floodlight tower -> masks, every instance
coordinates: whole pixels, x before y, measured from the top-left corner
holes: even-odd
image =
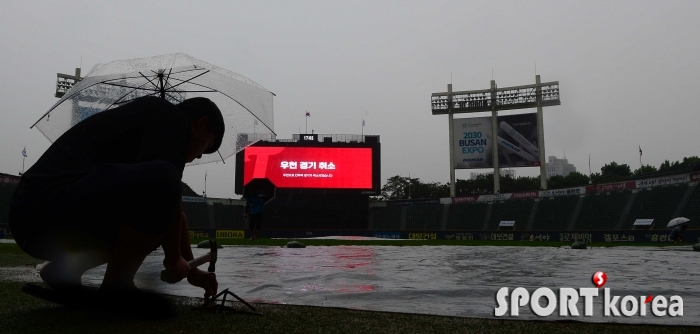
[[[500,193],[500,178],[498,156],[498,144],[496,144],[498,129],[497,119],[499,110],[508,110],[537,108],[537,136],[540,173],[541,181],[541,189],[547,189],[546,162],[544,139],[542,107],[560,105],[559,86],[558,81],[541,83],[540,76],[536,74],[536,83],[531,85],[497,88],[495,80],[491,80],[490,88],[481,90],[453,92],[451,83],[447,85],[447,92],[433,93],[431,97],[432,115],[448,115],[450,158],[450,196],[455,198],[455,170],[456,166],[455,157],[454,114],[480,112],[491,112],[491,128],[492,166],[494,170],[494,193]],[[483,167],[458,167],[462,168],[485,168]]]
[[[80,76],[81,72],[81,68],[75,68],[75,75],[70,75],[61,73],[57,73],[56,91],[55,96],[56,98],[60,98],[78,82],[81,78]]]
[[[75,75],[64,74],[62,73],[57,73],[56,90],[54,97],[58,98],[62,98],[77,82],[81,80],[81,68],[75,68]],[[78,110],[78,105],[77,101],[73,101],[73,110]],[[76,117],[79,117],[74,111],[73,116],[73,123],[77,123]]]

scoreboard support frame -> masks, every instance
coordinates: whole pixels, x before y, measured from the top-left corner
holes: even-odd
[[[531,85],[497,88],[495,80],[491,80],[491,89],[453,92],[451,83],[447,85],[447,92],[433,93],[431,97],[432,115],[448,115],[448,125],[450,157],[450,196],[455,198],[456,194],[454,147],[454,133],[453,126],[454,114],[480,112],[491,112],[492,122],[492,133],[495,138],[497,131],[497,118],[499,110],[510,110],[536,108],[537,118],[541,187],[542,191],[547,189],[546,163],[542,107],[560,105],[559,85],[558,81],[542,83],[540,79],[540,75],[536,75],[536,83]],[[500,174],[498,160],[498,145],[493,145],[494,193],[500,194]]]

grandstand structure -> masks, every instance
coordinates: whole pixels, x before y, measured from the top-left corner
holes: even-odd
[[[568,195],[527,199],[518,199],[451,203],[449,198],[427,204],[418,199],[409,204],[394,205],[390,202],[371,202],[369,225],[373,229],[383,230],[478,231],[498,231],[500,221],[516,221],[515,230],[532,231],[579,231],[632,230],[636,219],[654,219],[651,230],[666,229],[666,225],[672,218],[683,216],[695,221],[700,221],[700,192],[695,185],[678,184],[635,190],[622,190],[580,195]]]
[[[189,227],[196,229],[244,229],[243,219],[242,219],[245,209],[245,202],[240,200],[214,198],[192,197],[183,197],[183,210],[186,215]]]
[[[291,190],[278,190],[277,194],[274,199],[266,205],[263,221],[263,229],[286,230],[322,230],[326,229],[349,230],[359,230],[366,229],[369,198],[365,195],[351,194],[335,194],[331,195]]]
[[[670,231],[666,226],[669,220],[680,216],[690,218],[690,239],[700,238],[700,172],[695,172],[640,180],[573,188],[506,194],[471,196],[435,199],[422,199],[391,201],[369,201],[367,196],[337,193],[329,194],[282,189],[268,205],[263,223],[262,237],[301,237],[339,235],[374,236],[396,238],[530,240],[534,237],[565,241],[577,235],[591,241],[614,241],[619,240],[663,242]],[[183,197],[183,206],[191,230],[199,237],[246,237],[247,224],[244,218],[245,200],[195,197]],[[0,174],[0,228],[7,236],[9,204],[20,177],[7,174]],[[640,227],[633,225],[637,219],[653,219],[652,225]],[[515,221],[514,226],[506,229],[498,225],[503,221]]]
[[[9,220],[9,211],[10,203],[16,187],[19,182],[20,178],[17,176],[9,174],[0,173],[0,234],[9,234],[9,231],[7,231],[7,224]]]
[[[697,185],[700,178],[700,173],[696,172],[640,180],[573,188],[506,194],[445,198],[438,200],[423,200],[371,203],[368,227],[379,236],[385,235],[384,231],[392,231],[411,238],[430,238],[490,240],[533,240],[533,235],[548,240],[570,241],[575,238],[591,241],[640,241],[665,242],[670,229],[666,227],[668,222],[675,217],[685,217],[691,219],[689,234],[685,239],[694,242],[700,242],[700,193]],[[633,224],[638,220],[652,220],[652,225],[640,226]],[[515,221],[514,227],[501,227],[500,222]],[[422,217],[419,223],[414,217]]]

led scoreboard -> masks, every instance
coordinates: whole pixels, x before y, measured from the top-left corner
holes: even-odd
[[[301,140],[297,142],[259,142],[246,148],[236,155],[236,194],[242,194],[245,186],[254,179],[268,179],[279,189],[283,189],[337,191],[343,193],[355,193],[371,195],[379,194],[380,187],[379,176],[379,143],[323,143],[312,140]]]

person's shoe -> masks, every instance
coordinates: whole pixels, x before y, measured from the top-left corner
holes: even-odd
[[[69,271],[65,269],[65,265],[63,266],[55,262],[48,262],[40,269],[39,274],[44,282],[55,291],[68,291],[73,292],[82,290],[81,276]]]

